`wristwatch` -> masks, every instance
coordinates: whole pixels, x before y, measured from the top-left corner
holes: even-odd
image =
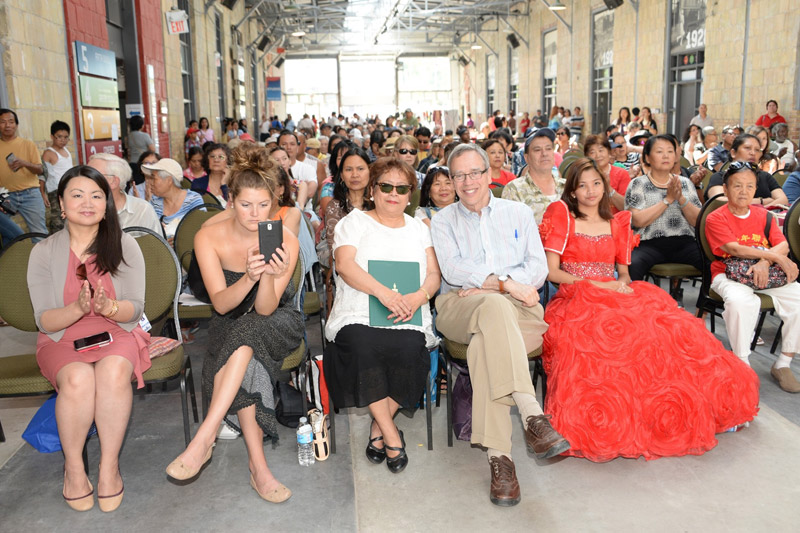
[[[672,203],[668,201],[666,197],[662,199],[662,203],[663,203],[668,206]]]
[[[504,286],[505,282],[509,279],[507,275],[500,275],[499,277],[498,275],[499,291],[500,293],[504,293],[506,292]]]

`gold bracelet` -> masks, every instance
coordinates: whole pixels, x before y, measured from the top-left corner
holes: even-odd
[[[428,301],[430,301],[431,297],[427,291],[424,287],[421,287],[417,290],[421,290],[425,295]]]
[[[111,311],[107,316],[106,314],[106,318],[112,318],[116,315],[119,310],[119,306],[117,300],[112,300],[112,307]]]

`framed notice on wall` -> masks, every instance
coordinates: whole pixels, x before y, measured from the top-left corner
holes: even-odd
[[[266,77],[266,97],[267,101],[279,101],[282,99],[281,88],[281,77]]]

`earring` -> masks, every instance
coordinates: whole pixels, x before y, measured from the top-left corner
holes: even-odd
[[[411,204],[410,200],[408,203],[407,201],[407,205],[410,206]]]
[[[64,210],[61,210],[61,211],[60,215],[61,219],[65,219],[66,218],[66,214]]]
[[[370,201],[374,201],[374,200],[373,196],[370,196],[369,199]]]

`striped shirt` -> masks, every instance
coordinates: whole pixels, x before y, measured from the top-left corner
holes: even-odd
[[[443,277],[441,292],[445,293],[454,288],[480,288],[490,274],[506,275],[519,283],[541,287],[548,274],[546,259],[535,220],[532,211],[522,203],[499,199],[488,193],[490,197],[489,205],[483,208],[480,215],[470,211],[459,202],[452,204],[441,210],[431,220],[431,231],[434,247]]]

